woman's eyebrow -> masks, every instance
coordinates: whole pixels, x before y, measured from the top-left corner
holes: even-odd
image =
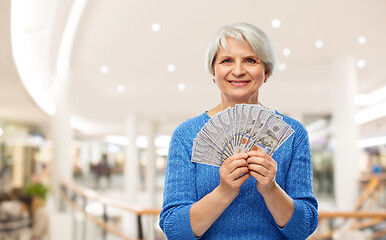
[[[219,58],[231,58],[231,56],[229,55],[220,55]]]
[[[245,58],[255,58],[259,59],[259,57],[255,55],[249,55],[244,57]]]

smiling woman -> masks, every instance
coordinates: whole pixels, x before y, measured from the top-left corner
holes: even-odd
[[[230,107],[235,107],[236,104],[259,104],[259,89],[273,74],[277,65],[277,58],[269,38],[259,29],[247,23],[239,23],[222,27],[209,46],[207,53],[206,67],[221,92],[220,103],[210,110],[181,124],[174,132],[170,144],[165,177],[164,204],[160,217],[160,225],[168,239],[220,239],[273,239],[306,239],[316,228],[318,221],[317,202],[313,194],[311,158],[307,131],[299,122],[275,111],[273,117],[282,119],[295,131],[271,156],[261,151],[235,152],[230,153],[228,158],[221,160],[220,168],[190,161],[196,136],[212,117]],[[274,139],[261,137],[258,139],[267,145],[274,144]],[[224,145],[210,139],[201,147],[205,150],[206,144]],[[262,114],[258,113],[251,118],[256,119]],[[236,123],[229,121],[229,126]],[[269,125],[267,120],[263,125]],[[202,157],[205,163],[205,153]],[[238,121],[242,121],[241,114]]]

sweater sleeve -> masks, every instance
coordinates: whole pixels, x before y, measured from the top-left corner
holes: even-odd
[[[318,214],[317,210],[318,206],[317,202],[313,194],[312,177],[312,167],[311,154],[308,134],[304,127],[301,126],[293,143],[293,152],[291,162],[286,179],[286,185],[285,189],[288,195],[293,199],[294,205],[294,211],[287,225],[283,228],[279,228],[281,232],[286,238],[291,240],[294,239],[298,240],[305,239],[314,232],[318,224]]]
[[[180,240],[199,239],[195,237],[190,224],[190,208],[197,200],[195,181],[195,165],[190,160],[190,151],[186,145],[184,145],[179,134],[175,131],[173,134],[170,144],[165,175],[165,183],[163,203],[159,224],[166,236],[168,240]]]

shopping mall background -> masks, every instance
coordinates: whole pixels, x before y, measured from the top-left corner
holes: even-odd
[[[48,187],[47,204],[56,237],[91,238],[99,228],[68,204],[61,195],[61,180],[90,189],[109,197],[142,207],[160,209],[162,202],[163,181],[169,142],[173,129],[181,122],[215,106],[219,100],[218,90],[204,69],[204,55],[210,40],[221,25],[240,21],[252,23],[266,32],[273,42],[280,61],[280,69],[261,90],[261,103],[301,121],[309,131],[312,153],[314,177],[314,191],[322,211],[353,211],[370,178],[377,175],[384,185],[386,168],[386,14],[386,2],[381,0],[273,1],[247,0],[180,1],[70,0],[1,0],[0,8],[0,192],[38,182]],[[109,215],[127,235],[137,234],[137,221],[120,216],[121,210],[110,210]],[[98,217],[102,216],[103,210],[96,200],[83,204],[85,212]],[[384,189],[375,200],[371,210],[384,213],[386,206],[386,194]],[[156,227],[155,233],[145,235],[148,239],[162,236]],[[157,219],[153,217],[145,227],[156,226]],[[83,223],[87,230],[76,226],[73,221]],[[100,160],[106,155],[106,163]],[[374,231],[374,227],[363,231]]]

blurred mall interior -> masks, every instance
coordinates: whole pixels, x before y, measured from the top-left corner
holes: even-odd
[[[174,129],[182,122],[216,106],[220,100],[219,91],[204,67],[204,57],[207,46],[220,26],[237,22],[249,22],[261,28],[271,39],[279,57],[279,71],[262,87],[259,99],[263,105],[296,119],[305,125],[309,133],[312,154],[314,194],[318,201],[320,218],[318,228],[310,239],[386,239],[386,30],[386,0],[344,0],[340,1],[326,0],[263,1],[259,0],[167,1],[37,0],[1,0],[0,5],[0,181],[1,201],[10,201],[21,194],[31,196],[34,208],[43,210],[52,239],[166,239],[158,225],[159,214],[161,207],[169,142]],[[0,239],[6,235],[4,222],[0,227]]]

